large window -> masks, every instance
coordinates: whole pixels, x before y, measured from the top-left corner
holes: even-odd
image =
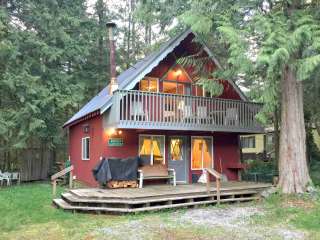
[[[190,91],[190,84],[181,83],[173,81],[163,81],[163,92],[165,93],[178,94],[182,95],[184,94],[188,95]]]
[[[255,148],[256,146],[255,136],[250,136],[246,137],[241,137],[241,148]]]
[[[183,160],[183,142],[182,138],[172,138],[170,141],[170,157],[172,161],[179,161]]]
[[[213,167],[212,148],[212,138],[210,137],[192,137],[192,156],[191,167],[194,171],[195,170],[206,168],[211,168]]]
[[[146,77],[140,81],[140,85],[139,87],[141,91],[156,92],[158,92],[158,79],[156,78]]]
[[[82,160],[89,160],[90,158],[90,138],[88,137],[84,137],[86,138],[82,138]]]
[[[156,164],[164,164],[165,162],[165,157],[164,159],[165,153],[165,138],[164,136],[152,135],[140,135],[139,138],[139,155],[142,156],[146,157],[150,159],[150,163],[151,165]]]

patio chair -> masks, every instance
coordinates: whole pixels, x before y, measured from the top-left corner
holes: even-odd
[[[238,123],[238,112],[237,108],[227,108],[226,110],[225,125],[237,125]]]
[[[208,119],[207,108],[206,106],[198,106],[197,109],[197,120],[199,124],[202,123]]]
[[[139,101],[135,102],[133,102],[130,109],[130,118],[134,120],[144,120],[148,121],[148,115],[146,111],[144,111],[143,103]]]
[[[11,181],[11,174],[7,172],[3,173],[0,171],[0,178],[1,186],[2,186],[4,181],[5,181],[7,182],[7,186],[10,186],[11,182],[10,179]]]
[[[187,122],[188,123],[193,121],[194,116],[192,110],[192,106],[190,105],[184,105],[183,108],[183,118],[184,122]]]
[[[11,184],[14,180],[15,181],[18,183],[16,184],[20,184],[21,181],[20,174],[19,172],[12,172],[11,175]]]

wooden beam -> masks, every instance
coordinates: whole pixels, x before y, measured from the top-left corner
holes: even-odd
[[[66,168],[59,172],[51,176],[51,180],[54,180],[68,173],[68,172],[72,172],[70,171],[74,170],[74,166],[72,164],[71,166]]]

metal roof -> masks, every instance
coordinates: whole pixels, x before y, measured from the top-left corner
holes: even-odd
[[[155,67],[170,53],[192,32],[190,29],[188,29],[163,44],[160,49],[152,53],[144,58],[140,60],[134,65],[129,68],[120,74],[117,78],[119,86],[119,89],[129,90],[133,88],[139,81]],[[112,104],[112,96],[108,94],[109,85],[102,90],[86,104],[73,116],[62,126],[65,127],[93,112],[100,111],[100,115],[107,110]],[[203,42],[204,49],[216,64],[219,68],[220,65],[213,55]],[[243,100],[247,100],[245,96],[231,79],[231,83],[235,88]]]

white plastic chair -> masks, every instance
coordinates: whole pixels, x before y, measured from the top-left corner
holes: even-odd
[[[10,186],[11,182],[10,179],[11,181],[11,174],[7,172],[3,173],[0,173],[0,176],[1,186],[3,185],[3,181],[7,181],[7,186]]]
[[[16,181],[17,181],[17,184],[20,184],[21,179],[20,178],[20,173],[18,172],[14,172],[12,173],[11,174],[11,182]]]
[[[207,107],[203,106],[198,106],[197,109],[197,115],[198,119],[206,119],[208,116],[207,111]]]
[[[232,125],[237,125],[238,121],[238,112],[236,108],[227,108],[226,111],[225,125],[231,124]]]
[[[143,103],[139,101],[137,102],[133,102],[130,109],[130,117],[134,119],[135,120],[139,120],[141,116],[142,117],[146,117],[147,118],[147,114],[145,112],[143,107]],[[149,119],[145,119],[147,120]]]

